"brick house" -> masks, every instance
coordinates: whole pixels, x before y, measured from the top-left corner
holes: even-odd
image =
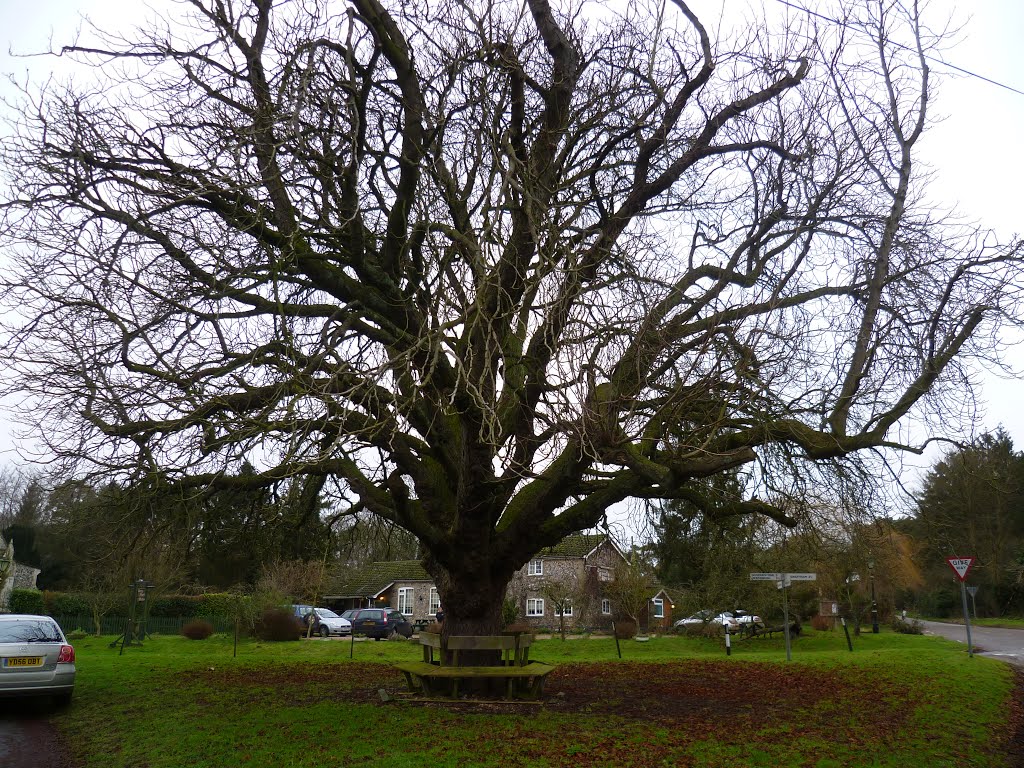
[[[572,534],[555,546],[541,551],[513,576],[506,595],[518,605],[520,622],[539,628],[558,629],[560,617],[557,608],[564,605],[566,629],[610,629],[616,611],[604,587],[613,580],[616,567],[626,562],[624,554],[611,538],[604,534]],[[338,580],[329,586],[323,599],[325,605],[339,612],[351,608],[379,605],[399,609],[412,623],[432,621],[440,603],[439,595],[431,579],[418,560],[374,562],[353,576]],[[663,602],[665,615],[672,616],[667,602]]]

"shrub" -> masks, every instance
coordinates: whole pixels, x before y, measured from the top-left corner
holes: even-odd
[[[30,589],[15,589],[11,591],[10,600],[10,610],[13,613],[26,614],[44,614],[46,610],[42,591]]]
[[[303,633],[303,628],[301,624],[295,617],[291,610],[276,607],[263,610],[256,628],[256,634],[261,640],[272,641],[286,641],[290,640],[297,641]]]
[[[84,639],[90,635],[81,628],[76,628],[76,629],[66,634],[67,640],[74,641]]]
[[[196,596],[174,595],[166,595],[149,601],[149,616],[176,618],[181,617],[188,618],[197,617],[202,598]]]
[[[198,619],[186,623],[182,628],[181,633],[186,637],[193,640],[204,640],[211,636],[214,632],[214,627],[210,622],[202,619]]]
[[[832,620],[820,615],[814,615],[811,620],[811,626],[816,631],[829,631],[834,628]]]
[[[678,632],[687,636],[696,637],[702,637],[714,639],[722,637],[724,633],[724,626],[715,620],[704,624],[691,624],[683,625],[678,628]]]
[[[923,624],[918,620],[913,618],[905,619],[897,617],[893,621],[891,625],[893,630],[898,633],[919,635],[923,634],[924,628]]]
[[[48,613],[52,616],[70,616],[89,615],[91,611],[89,602],[80,594],[49,591],[45,591],[44,599]]]
[[[630,639],[637,635],[637,626],[635,622],[630,620],[623,620],[614,623],[615,637],[618,639]]]
[[[237,613],[238,595],[227,593],[207,593],[198,599],[195,616],[207,618],[226,617],[233,616]]]
[[[443,624],[436,622],[429,624],[425,629],[426,632],[436,634],[441,634],[443,630]]]
[[[504,632],[509,633],[517,633],[521,634],[532,633],[536,630],[531,625],[521,622],[516,623],[510,623],[504,628]]]
[[[514,598],[505,598],[502,605],[502,623],[506,628],[516,623],[519,617],[519,604]]]

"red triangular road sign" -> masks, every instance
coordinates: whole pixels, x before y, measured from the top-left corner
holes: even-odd
[[[965,581],[967,574],[971,567],[975,559],[974,557],[959,558],[951,557],[946,560],[956,573],[961,582]]]

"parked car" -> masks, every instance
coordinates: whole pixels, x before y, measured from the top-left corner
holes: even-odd
[[[739,624],[741,629],[758,628],[762,628],[766,625],[760,616],[741,609],[737,609],[731,612]]]
[[[386,608],[363,608],[346,611],[341,615],[351,621],[351,631],[357,634],[362,634],[377,640],[389,637],[396,632],[406,638],[410,637],[413,631],[412,625],[407,621],[402,613],[394,609]]]
[[[726,632],[732,633],[740,631],[740,623],[732,613],[727,611],[716,614],[710,610],[702,610],[691,616],[679,620],[673,625],[677,628],[684,629],[690,627],[696,627],[716,624],[722,626]]]
[[[315,608],[316,622],[315,629],[321,636],[326,638],[333,634],[345,636],[351,634],[351,622],[347,619],[326,608]]]
[[[75,652],[57,623],[48,616],[17,614],[0,615],[0,697],[50,695],[58,704],[65,705],[71,702],[76,677]]]
[[[298,604],[293,604],[290,607],[297,622],[300,637],[305,636],[308,632],[309,622],[314,610],[312,605]]]

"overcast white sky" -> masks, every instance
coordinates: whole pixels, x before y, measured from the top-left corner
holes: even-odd
[[[1022,196],[1019,191],[1024,177],[1024,148],[1020,145],[1024,126],[1024,96],[968,76],[944,77],[935,106],[947,118],[933,129],[925,142],[926,159],[937,173],[931,194],[938,202],[956,205],[963,214],[995,229],[1005,239],[1024,229],[1021,223]],[[72,39],[83,13],[107,31],[140,22],[153,4],[115,0],[0,0],[0,72],[23,79],[28,70],[37,81],[62,64],[53,58],[11,58],[9,51],[21,54],[48,49],[50,39],[56,49]],[[936,0],[932,4],[932,17],[940,22],[950,15],[965,24],[959,44],[947,53],[948,62],[1024,92],[1024,3],[1019,0],[975,0],[971,2]],[[1024,448],[1024,388],[1020,379],[999,379],[987,372],[979,372],[986,412],[976,431],[995,428],[1000,423],[1008,429],[1018,448]],[[721,10],[747,5],[747,0],[697,0],[693,6]],[[1024,345],[1006,338],[1012,346],[1007,357],[1024,371]],[[762,0],[770,12],[782,9],[777,0]],[[0,420],[0,446],[10,443]],[[10,84],[2,83],[0,94],[10,94]],[[810,8],[819,5],[813,0],[806,0]],[[934,70],[943,75],[940,64]]]

